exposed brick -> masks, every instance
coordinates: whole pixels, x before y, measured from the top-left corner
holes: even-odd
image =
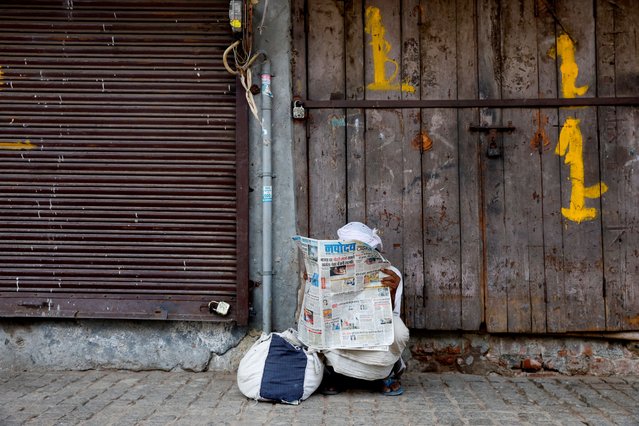
[[[583,355],[590,357],[593,355],[593,350],[591,345],[587,344],[585,344],[583,349],[582,351]]]
[[[543,367],[542,363],[535,359],[529,358],[525,358],[521,363],[521,367],[523,370],[532,371],[538,371],[542,369]]]
[[[445,355],[436,355],[434,358],[436,362],[445,366],[451,366],[455,364],[457,357],[454,355],[449,355],[443,354]]]

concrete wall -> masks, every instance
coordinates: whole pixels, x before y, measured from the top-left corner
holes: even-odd
[[[290,63],[290,3],[286,1],[269,1],[265,25],[261,33],[256,30],[254,34],[255,50],[264,50],[270,59],[272,78],[272,167],[274,176],[273,183],[273,283],[272,294],[273,306],[272,327],[276,332],[293,326],[299,282],[297,275],[297,254],[290,238],[296,233],[292,146],[292,127],[291,123],[292,87]],[[262,244],[261,240],[262,214],[261,152],[262,146],[261,133],[257,121],[251,118],[251,139],[250,214],[250,280],[262,283]],[[261,329],[262,317],[262,288],[258,287],[254,292],[253,299],[256,315],[251,323],[256,327]],[[258,6],[254,20],[256,28],[261,19],[263,0]],[[259,75],[255,72],[253,81],[259,84]],[[256,98],[256,104],[260,106],[260,94]]]
[[[0,328],[0,370],[26,370],[41,369],[62,370],[115,369],[146,370],[150,369],[169,370],[203,371],[209,369],[230,371],[236,368],[241,356],[254,340],[253,336],[247,334],[246,328],[235,327],[231,325],[194,322],[153,321],[73,320],[47,320],[21,319],[2,322]]]

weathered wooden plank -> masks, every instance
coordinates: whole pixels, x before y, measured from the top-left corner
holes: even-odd
[[[296,229],[299,235],[308,235],[309,228],[308,217],[308,151],[306,121],[293,121],[293,135],[294,181],[296,209]],[[293,0],[291,7],[293,56],[291,63],[293,84],[293,98],[304,99],[308,96],[306,84],[307,79],[306,70],[307,57],[306,46],[305,21],[306,13],[304,0]]]
[[[603,295],[603,267],[599,185],[599,158],[595,107],[560,109],[559,120],[561,127],[557,152],[563,159],[561,183],[565,280],[566,295],[564,307],[569,331],[592,331],[605,329],[605,313]],[[565,98],[582,96],[589,97],[596,96],[595,30],[593,4],[584,2],[576,5],[561,2],[557,4],[556,16],[558,21],[556,54],[560,73],[560,96]]]
[[[534,121],[536,131],[531,144],[535,144],[542,152],[542,193],[544,257],[544,273],[546,289],[546,327],[548,332],[566,332],[565,313],[563,309],[565,297],[564,278],[561,203],[561,171],[563,159],[556,155],[554,151],[558,138],[558,109],[542,109],[537,111],[537,116]],[[549,9],[547,4],[538,11],[537,24],[537,64],[539,72],[539,96],[543,98],[557,98],[557,62],[548,54],[555,49],[556,41],[554,11]]]
[[[461,329],[460,242],[459,211],[459,165],[457,111],[450,109],[429,109],[422,111],[423,130],[432,143],[432,149],[424,153],[422,168],[424,175],[424,257],[426,296],[425,305],[426,327],[430,329]],[[442,0],[422,2],[424,12],[421,44],[422,48],[422,80],[421,95],[423,99],[457,99],[456,25],[456,3]]]
[[[639,127],[639,107],[632,108],[618,108],[617,118],[619,126],[619,141],[626,150],[627,155],[621,171],[623,186],[623,202],[620,206],[623,216],[623,222],[627,232],[622,236],[624,247],[623,254],[626,261],[625,267],[619,280],[619,290],[610,289],[615,294],[622,294],[624,303],[617,309],[623,317],[623,324],[624,330],[639,330],[639,139],[636,132]],[[637,86],[639,71],[639,53],[637,27],[639,20],[639,2],[627,0],[619,4],[620,8],[616,11],[615,32],[619,31],[615,47],[618,52],[616,56],[616,96],[636,96],[639,91]]]
[[[348,109],[345,123],[347,143],[346,149],[347,185],[347,221],[353,221],[366,222],[366,198],[365,140],[364,136],[365,122],[365,115],[363,109]],[[364,21],[362,0],[352,0],[345,3],[345,41],[346,99],[364,99],[365,90],[364,61],[364,54],[366,47],[364,40]]]
[[[561,171],[563,159],[555,154],[555,146],[559,137],[558,120],[559,111],[555,109],[542,109],[537,111],[535,122],[535,141],[531,140],[542,152],[541,164],[542,170],[542,188],[544,251],[544,274],[546,285],[546,323],[547,331],[557,333],[566,331],[565,312],[563,308],[565,298],[564,279],[561,202]],[[553,99],[557,97],[557,63],[550,53],[555,50],[556,40],[554,11],[548,4],[538,9],[537,24],[537,65],[539,69],[539,97]]]
[[[422,137],[421,128],[421,115],[419,109],[403,109],[402,115],[403,194],[402,203],[403,231],[403,242],[404,304],[404,316],[406,324],[410,327],[416,327],[418,322],[414,316],[419,315],[419,323],[423,324],[424,308],[423,292],[424,284],[424,261],[422,219],[422,187],[421,152],[429,149],[428,140]],[[402,80],[415,87],[415,92],[402,92],[402,99],[420,99],[420,42],[419,31],[420,11],[419,0],[403,0],[401,17],[402,31]]]
[[[401,114],[399,110],[376,110],[366,110],[366,212],[367,222],[370,226],[378,228],[384,244],[384,254],[393,264],[402,265],[402,167]],[[400,48],[401,44],[400,11],[399,3],[366,1],[365,5],[366,61],[366,99],[400,99],[401,85],[400,79],[401,75]]]
[[[606,330],[621,330],[625,313],[618,310],[624,305],[624,295],[619,292],[620,277],[624,274],[626,263],[622,255],[624,238],[618,239],[625,233],[619,206],[623,204],[623,192],[621,180],[620,167],[617,151],[623,152],[623,147],[619,146],[617,109],[613,107],[603,107],[598,109],[598,115],[602,179],[608,186],[608,191],[601,196],[602,206],[601,218],[603,230],[604,258],[604,273],[606,293]],[[619,6],[600,0],[596,4],[597,76],[597,93],[601,96],[615,96],[615,62],[616,58],[615,9]]]
[[[506,232],[503,244],[505,261],[509,263],[507,282],[507,319],[509,332],[545,332],[545,307],[543,297],[543,234],[541,200],[541,162],[539,149],[530,143],[535,133],[534,122],[536,111],[525,109],[505,109],[502,113],[504,124],[510,122],[517,127],[513,135],[505,135],[503,139],[504,193],[505,210],[502,214]],[[537,47],[534,2],[527,1],[518,4],[507,2],[502,4],[501,13],[503,49],[502,95],[503,99],[532,98],[538,95]]]
[[[505,229],[503,219],[505,212],[503,180],[503,158],[493,159],[486,159],[487,142],[484,136],[482,145],[483,157],[481,179],[483,191],[483,217],[485,229],[483,240],[484,244],[485,279],[485,317],[487,332],[504,332],[508,331],[507,320],[507,282],[506,277],[511,275],[508,263],[504,260],[509,254],[502,248],[505,237]],[[500,17],[498,0],[478,0],[478,38],[478,59],[479,93],[480,99],[499,99],[501,95],[501,80],[502,66]],[[480,124],[485,125],[502,125],[502,111],[497,109],[480,109]],[[497,138],[498,145],[502,144],[501,136]]]
[[[468,132],[468,124],[479,122],[479,109],[458,109],[457,115],[459,146],[459,186],[461,277],[461,328],[465,330],[478,330],[483,320],[484,307],[483,302],[484,298],[482,282],[482,223],[480,215],[481,207],[480,169],[481,165],[481,153],[479,135]],[[478,91],[477,55],[475,0],[457,0],[456,26],[457,30],[457,58],[456,62],[458,95],[459,99],[476,99]]]
[[[293,121],[293,157],[294,167],[293,172],[295,205],[296,203],[296,232],[300,235],[308,235],[309,230],[308,157],[308,146],[306,121]],[[291,73],[293,82],[292,87],[294,99],[305,99],[307,95],[307,81],[306,66],[307,62],[306,47],[306,12],[304,0],[294,0],[291,5],[292,47]],[[296,310],[294,316],[296,322],[299,317],[300,311],[303,301],[304,292],[303,277],[305,270],[303,256],[298,250],[297,257],[298,264],[297,301]]]
[[[600,154],[602,179],[608,186],[608,191],[602,195],[602,213],[604,256],[604,271],[606,290],[606,319],[608,330],[639,330],[639,162],[636,129],[639,122],[639,110],[635,108],[599,108]],[[637,95],[636,76],[639,72],[639,54],[636,41],[636,24],[639,19],[639,3],[630,0],[614,3],[599,1],[597,5],[597,31],[598,95],[603,96],[620,96]]]
[[[313,111],[309,115],[309,124],[310,132],[308,153],[309,157],[309,235],[318,238],[335,238],[337,229],[346,222],[345,141],[344,110],[338,109]],[[308,94],[312,100],[343,99],[345,75],[344,62],[344,33],[343,2],[336,1],[308,2],[307,46],[312,55],[308,55]]]

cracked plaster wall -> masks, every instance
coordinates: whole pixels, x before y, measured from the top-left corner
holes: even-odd
[[[23,319],[0,322],[0,371],[35,370],[41,369],[58,370],[119,369],[133,370],[200,371],[236,371],[242,357],[259,336],[259,332],[226,324],[190,322],[79,320],[46,320]],[[409,361],[409,371],[455,371],[479,375],[494,374],[510,376],[531,374],[576,375],[590,374],[603,376],[633,374],[639,371],[639,342],[590,338],[539,336],[503,336],[482,334],[414,331],[404,357]]]
[[[43,368],[56,370],[118,369],[141,370],[168,370],[204,371],[208,369],[234,371],[243,353],[256,338],[245,329],[227,324],[219,324],[192,322],[119,321],[97,320],[61,320],[49,321],[27,320],[4,321],[0,326],[0,370],[29,370]]]

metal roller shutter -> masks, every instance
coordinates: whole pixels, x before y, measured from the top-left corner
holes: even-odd
[[[225,71],[221,53],[233,41],[228,23],[228,1],[200,0],[8,0],[0,5],[0,316],[41,317],[176,319],[247,322],[247,158],[246,109],[236,91],[236,79]],[[231,303],[230,315],[223,317],[208,313],[208,303],[213,300]]]

